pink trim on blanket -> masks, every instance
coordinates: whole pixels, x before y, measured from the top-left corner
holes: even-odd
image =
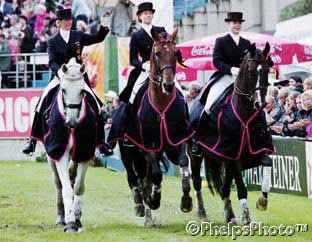
[[[173,92],[173,96],[170,101],[162,112],[158,110],[156,106],[152,101],[150,93],[148,89],[143,96],[138,110],[137,113],[137,118],[139,122],[139,131],[140,135],[141,143],[140,143],[128,135],[128,133],[125,133],[125,137],[129,139],[132,142],[138,147],[144,151],[147,152],[159,152],[163,149],[164,141],[163,139],[165,134],[165,137],[168,143],[172,146],[177,146],[185,142],[191,138],[196,133],[194,132],[193,132],[187,137],[183,139],[176,143],[172,142],[170,139],[167,125],[165,121],[165,115],[168,110],[171,106],[175,100],[177,95],[176,93],[176,89],[174,86]],[[143,130],[141,122],[139,117],[143,107],[143,103],[146,96],[147,95],[148,96],[148,100],[151,106],[160,117],[159,129],[160,138],[159,142],[160,144],[158,148],[156,149],[147,149],[143,144]],[[113,139],[115,140],[108,142],[111,143],[115,142],[121,139],[119,138]]]
[[[255,151],[252,150],[250,136],[249,125],[259,113],[260,111],[258,110],[251,115],[251,116],[247,121],[246,123],[242,120],[235,108],[233,102],[233,95],[231,95],[231,99],[230,100],[232,109],[235,116],[244,128],[242,132],[240,146],[239,151],[236,157],[234,158],[223,154],[217,151],[216,150],[221,140],[221,135],[220,131],[221,119],[223,112],[221,111],[218,115],[217,127],[219,135],[218,139],[216,143],[212,148],[209,147],[201,141],[197,142],[207,150],[219,156],[229,160],[238,160],[241,156],[243,151],[244,141],[245,134],[247,138],[248,147],[250,154],[255,155],[259,154],[264,151],[275,153],[276,151],[275,146],[273,150],[267,148],[263,148],[259,150]],[[227,103],[228,99],[226,99]]]

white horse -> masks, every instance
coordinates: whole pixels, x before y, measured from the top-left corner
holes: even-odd
[[[50,116],[47,121],[48,131],[43,141],[48,155],[48,161],[52,169],[56,187],[57,203],[57,216],[56,225],[65,225],[64,232],[79,232],[82,228],[81,219],[83,200],[83,194],[85,189],[84,182],[87,169],[95,153],[96,143],[94,136],[83,136],[90,134],[97,134],[96,129],[96,123],[89,128],[81,127],[86,116],[91,113],[91,121],[96,119],[96,114],[88,102],[88,95],[92,100],[93,93],[86,84],[83,77],[85,70],[83,65],[77,64],[75,60],[71,59],[69,63],[62,66],[59,72],[60,82],[60,88],[50,112]],[[91,156],[84,160],[77,160],[77,152],[83,152],[84,146],[79,144],[80,140],[84,140],[88,143],[94,143],[86,156]],[[52,145],[47,143],[57,140],[59,136],[64,136],[67,144],[63,145],[55,144]],[[50,119],[54,112],[59,113],[53,122]],[[63,154],[56,159],[50,154],[61,153]],[[83,137],[79,139],[79,131]],[[86,121],[90,124],[90,118]],[[53,132],[59,132],[59,134],[53,134]],[[58,127],[63,127],[58,131]],[[64,132],[61,129],[65,127]]]

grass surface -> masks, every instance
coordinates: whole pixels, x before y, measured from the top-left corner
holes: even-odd
[[[154,213],[158,222],[162,224],[160,228],[144,228],[142,219],[134,216],[133,203],[126,181],[125,174],[113,172],[102,168],[89,168],[86,179],[86,189],[84,200],[83,216],[82,221],[85,227],[85,231],[78,234],[64,234],[62,229],[54,226],[55,218],[55,194],[48,165],[43,163],[21,162],[0,162],[0,241],[42,242],[47,241],[150,241],[232,241],[231,236],[199,236],[191,237],[185,231],[185,227],[188,222],[197,219],[195,209],[189,214],[184,214],[179,211],[179,206],[181,194],[181,187],[179,179],[172,177],[165,177],[163,183],[163,190],[160,210]],[[267,225],[284,225],[307,224],[311,227],[307,233],[297,233],[293,236],[239,236],[236,241],[312,241],[312,201],[306,198],[287,195],[270,194],[269,209],[265,212],[260,212],[255,209],[255,204],[260,192],[249,192],[249,204],[251,216],[254,221],[260,221]],[[220,225],[225,225],[223,218],[223,206],[219,197],[213,197],[207,189],[203,189],[205,206],[210,220]],[[233,206],[238,218],[241,215],[235,191],[232,191]],[[193,201],[195,201],[192,190]]]

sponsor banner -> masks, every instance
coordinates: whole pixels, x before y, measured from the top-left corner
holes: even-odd
[[[133,68],[130,68],[129,65],[130,65],[129,60],[129,49],[130,37],[119,37],[118,40],[117,44],[118,48],[118,65],[119,93],[125,87],[130,73]]]
[[[312,142],[306,142],[306,157],[307,165],[306,170],[307,168],[307,173],[308,195],[309,198],[312,198]]]
[[[274,144],[278,153],[271,155],[271,157],[273,162],[271,178],[271,192],[285,193],[306,196],[308,195],[307,186],[306,151],[305,141],[294,140],[292,139],[274,139]],[[244,172],[244,176],[245,182],[249,185],[256,185],[258,189],[261,189],[262,177],[262,167],[257,167],[259,168],[250,169]]]
[[[84,46],[82,55],[84,63],[86,67],[86,71],[92,88],[98,97],[103,101],[104,99],[104,63],[105,59],[104,42],[103,42],[89,46]]]
[[[8,91],[0,90],[0,139],[5,138],[24,138],[29,137],[34,114],[34,111],[39,99],[42,92],[41,90],[16,90]]]

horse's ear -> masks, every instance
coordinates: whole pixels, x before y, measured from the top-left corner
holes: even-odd
[[[253,56],[254,56],[256,52],[256,44],[254,43],[250,46],[249,51],[252,57]]]
[[[171,35],[172,40],[173,42],[176,38],[178,33],[178,28],[175,28],[172,34]]]
[[[263,52],[262,52],[265,57],[265,59],[270,51],[270,45],[267,41],[264,49]]]
[[[154,40],[157,41],[161,38],[160,37],[158,33],[156,32],[154,28],[151,29],[151,34]]]
[[[83,75],[85,72],[85,65],[83,63],[80,68],[80,71]]]
[[[63,64],[61,67],[62,71],[64,74],[67,73],[68,69],[66,65],[67,64]]]

